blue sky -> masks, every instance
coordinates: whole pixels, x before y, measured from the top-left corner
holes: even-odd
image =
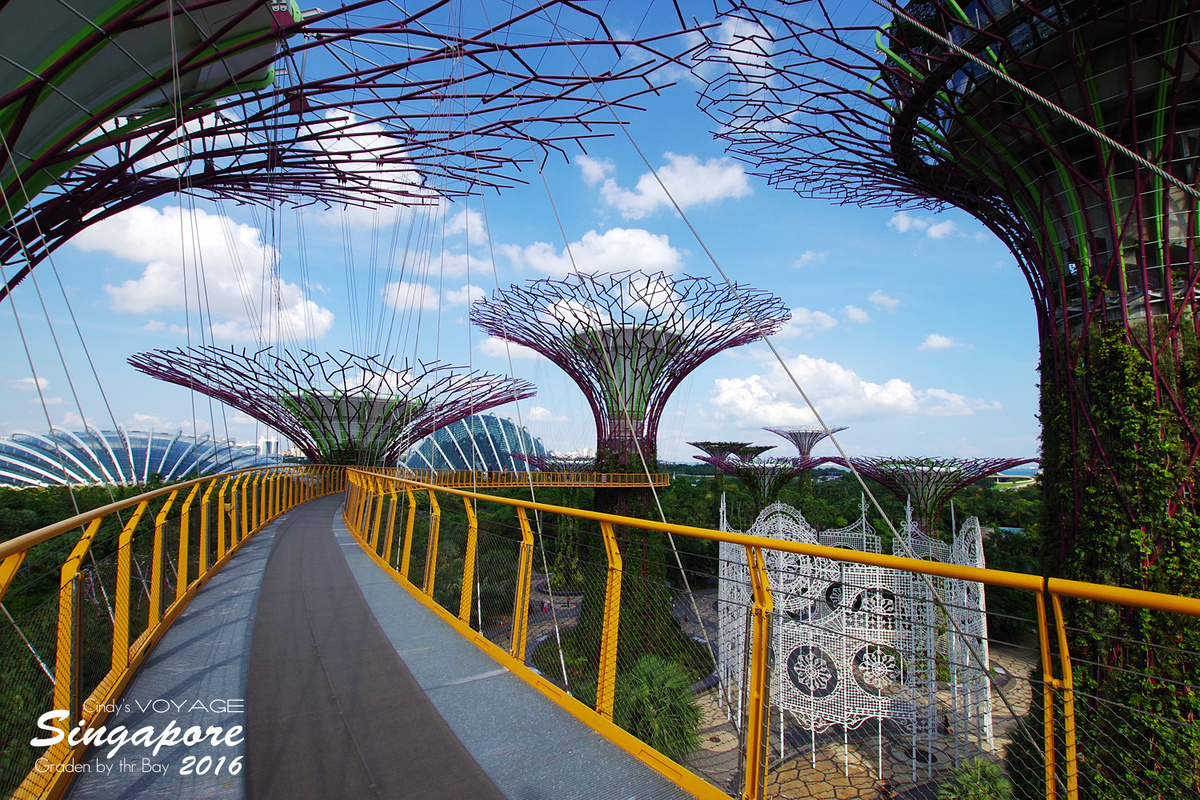
[[[718,277],[703,248],[660,194],[630,141],[619,133],[549,162],[541,175],[533,164],[520,173],[528,185],[431,210],[332,211],[252,208],[172,197],[93,226],[61,249],[0,307],[3,380],[0,433],[43,430],[49,423],[78,429],[81,415],[96,427],[208,431],[247,442],[268,433],[250,419],[132,370],[124,358],[141,350],[207,342],[394,354],[509,373],[507,353],[467,322],[467,300],[511,283],[561,274],[569,265],[566,247],[582,270],[639,267]],[[798,198],[744,172],[710,133],[713,123],[696,108],[697,81],[678,72],[679,84],[645,101],[645,112],[626,115],[630,136],[669,186],[708,248],[731,279],[778,294],[793,311],[793,322],[774,341],[830,425],[849,426],[838,438],[851,455],[1035,456],[1038,450],[1036,412],[1036,327],[1028,288],[1007,249],[965,213],[853,208]],[[660,428],[660,456],[690,461],[689,439],[738,439],[789,446],[761,426],[810,423],[801,399],[761,344],[715,356],[678,389]],[[594,447],[594,430],[584,398],[553,364],[517,352],[512,371],[539,386],[536,398],[497,410],[524,423],[552,449],[567,451]]]

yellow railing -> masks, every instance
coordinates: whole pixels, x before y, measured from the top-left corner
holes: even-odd
[[[858,564],[941,581],[948,579],[1026,592],[1036,613],[1028,619],[1030,638],[1007,643],[992,637],[976,660],[991,654],[988,694],[1005,731],[994,748],[964,734],[940,758],[960,765],[975,757],[1027,770],[1037,792],[1050,800],[1080,798],[1079,764],[1125,746],[1132,752],[1162,743],[1096,741],[1101,732],[1078,714],[1076,671],[1098,667],[1072,659],[1070,641],[1089,632],[1069,627],[1063,601],[1200,617],[1199,599],[647,521],[482,494],[378,472],[348,471],[346,524],[375,559],[449,622],[551,698],[698,797],[789,797],[788,786],[829,780],[840,798],[859,781],[862,797],[874,798],[916,783],[948,780],[949,771],[934,769],[935,753],[921,753],[918,777],[916,747],[903,752],[914,761],[913,776],[890,774],[882,720],[862,750],[871,754],[852,765],[850,728],[836,734],[800,728],[802,748],[796,751],[796,726],[772,703],[772,694],[793,668],[772,648],[772,625],[801,607],[797,584],[772,586],[770,563],[785,553],[849,573]],[[672,534],[679,541],[707,540],[737,546],[749,598],[738,611],[745,623],[746,658],[741,677],[732,687],[726,680],[703,693],[705,736],[675,752],[678,764],[613,725],[615,720],[638,732],[635,690],[623,688],[664,667],[637,658],[663,653],[671,626],[656,628],[651,606],[671,607],[676,629],[705,632],[718,602],[706,596],[701,604],[654,576],[654,544],[629,534],[641,530]],[[571,571],[563,554],[590,548],[580,561],[594,565],[596,577],[581,594],[556,593],[549,576]],[[952,678],[941,674],[973,665],[948,663],[945,653],[931,653],[927,664],[908,664],[905,669],[927,669],[933,709],[945,702],[933,692]],[[1161,679],[1194,697],[1200,662],[1196,671]],[[1156,719],[1195,744],[1194,719]],[[1200,767],[1166,778],[1186,791],[1200,780]],[[717,578],[712,565],[688,570],[694,583]],[[937,735],[953,736],[953,709],[942,716]],[[944,605],[933,624],[944,635],[948,619]],[[679,662],[695,656],[685,643],[674,651]],[[1172,644],[1124,640],[1126,649]],[[1087,697],[1089,706],[1105,707],[1103,698]],[[582,523],[595,527],[585,538],[578,533]],[[1138,796],[1170,796],[1150,789]],[[411,576],[419,561],[420,587]],[[530,595],[539,573],[545,581]],[[834,762],[823,773],[820,759]]]
[[[412,469],[402,468],[380,472],[424,483],[447,487],[470,489],[486,488],[599,487],[664,487],[670,485],[670,474],[658,473],[649,476],[639,473],[538,472],[530,472],[499,470],[491,471]]]
[[[9,645],[24,646],[26,655],[53,681],[46,696],[5,711],[3,723],[27,731],[31,721],[49,709],[68,712],[53,723],[65,734],[81,719],[86,730],[100,726],[139,665],[198,589],[239,550],[244,542],[272,519],[297,504],[344,488],[344,469],[339,467],[285,466],[241,471],[191,480],[126,499],[0,543],[0,602],[14,585],[21,587],[20,597],[34,600],[21,620],[11,621]],[[81,758],[88,745],[71,746],[66,736],[42,753],[2,731],[7,744],[3,780],[14,798],[59,797],[73,774],[60,768]],[[29,700],[40,681],[9,674]],[[44,769],[22,763],[39,755]],[[29,770],[23,779],[16,770]]]

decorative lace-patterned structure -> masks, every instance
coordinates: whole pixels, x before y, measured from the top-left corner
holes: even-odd
[[[910,749],[914,773],[925,765],[916,761],[918,752],[929,752],[938,738],[952,735],[955,758],[965,758],[991,748],[990,694],[987,673],[986,624],[982,595],[977,585],[942,579],[930,585],[911,573],[770,550],[766,555],[775,610],[771,634],[776,661],[771,690],[772,704],[791,718],[814,747],[818,737],[843,728],[843,734],[876,719],[880,737]],[[718,609],[718,672],[731,697],[737,696],[747,658],[745,632],[751,594],[744,547],[722,543]],[[818,532],[792,507],[775,503],[764,511],[747,533],[788,541],[880,553],[880,540],[864,517],[849,528]],[[980,529],[976,518],[966,521],[953,547],[924,536],[910,520],[901,533],[915,550],[938,559],[983,566]],[[938,698],[938,682],[949,668],[950,705]],[[934,593],[941,596],[955,623],[948,632]]]

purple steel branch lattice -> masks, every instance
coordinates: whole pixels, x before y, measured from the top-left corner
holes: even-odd
[[[763,291],[739,285],[736,291],[705,278],[630,271],[598,274],[574,274],[566,278],[538,280],[503,290],[473,304],[470,318],[477,326],[493,336],[531,348],[561,367],[585,394],[594,416],[597,432],[597,460],[603,470],[610,468],[604,460],[611,455],[631,467],[638,465],[636,441],[652,466],[657,456],[657,429],[664,407],[677,385],[702,362],[725,349],[749,343],[782,327],[790,315],[781,299]]]
[[[476,371],[468,372],[436,362],[398,363],[391,359],[345,353],[319,355],[301,350],[298,354],[265,350],[253,352],[206,346],[140,353],[128,358],[129,363],[146,375],[208,395],[281,432],[316,463],[390,465],[415,442],[439,428],[502,404],[534,396],[534,387],[526,381]]]
[[[856,457],[846,460],[831,457],[830,462],[853,467],[861,474],[881,484],[902,501],[911,500],[917,523],[924,534],[936,538],[943,508],[953,495],[966,486],[1007,469],[1037,460],[1016,458],[919,458]]]
[[[817,427],[768,427],[764,429],[791,441],[796,447],[800,456],[809,458],[815,445],[828,436],[846,430],[845,425],[828,429]]]
[[[517,183],[519,167],[598,134],[614,121],[609,108],[634,109],[637,96],[656,90],[654,71],[679,57],[661,50],[678,31],[630,38],[613,36],[600,16],[567,0],[546,0],[499,19],[482,12],[474,27],[459,7],[436,1],[400,14],[394,4],[373,0],[347,4],[296,21],[264,0],[176,0],[177,23],[221,2],[235,7],[234,20],[269,9],[271,24],[256,35],[221,41],[229,26],[204,32],[196,46],[179,53],[175,68],[149,77],[117,100],[89,109],[53,142],[30,143],[28,159],[9,162],[13,149],[0,153],[0,169],[16,170],[17,179],[4,182],[9,234],[0,243],[0,265],[6,266],[0,301],[60,244],[91,223],[168,193],[183,193],[244,203],[393,205],[426,203]],[[97,47],[167,24],[164,3],[143,2],[102,25],[87,29],[36,76],[0,97],[0,111],[12,111],[3,129],[9,145],[19,141],[30,109]],[[175,95],[172,87],[201,73],[210,78],[215,73],[226,77],[170,106],[120,117],[132,106]],[[274,86],[241,92],[240,83],[274,65]]]
[[[1120,498],[1131,526],[1145,527],[1140,498],[1127,496],[1140,482],[1111,451],[1114,441],[1089,385],[1105,378],[1090,367],[1101,332],[1135,349],[1167,428],[1178,431],[1183,453],[1162,463],[1177,476],[1166,514],[1197,513],[1194,472],[1200,461],[1200,419],[1188,409],[1194,344],[1200,335],[1200,263],[1196,175],[1200,174],[1200,7],[1192,0],[1132,0],[1125,2],[1030,0],[961,4],[936,0],[898,4],[872,20],[862,7],[815,0],[743,0],[733,3],[723,30],[734,32],[730,42],[713,41],[700,57],[707,83],[702,104],[720,126],[718,136],[772,184],[805,195],[861,205],[937,209],[952,205],[970,213],[1004,242],[1015,257],[1033,295],[1042,351],[1043,416],[1063,428],[1043,438],[1043,467],[1060,528],[1059,558],[1066,558],[1082,533],[1092,486]]]
[[[761,459],[742,459],[733,454],[725,457],[699,456],[695,457],[738,479],[748,491],[756,504],[756,514],[778,498],[779,493],[794,478],[830,461],[828,457],[796,457]]]

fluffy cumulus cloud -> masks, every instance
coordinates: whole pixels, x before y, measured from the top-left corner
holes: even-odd
[[[48,381],[43,377],[34,378],[32,377],[26,377],[7,381],[10,387],[19,391],[34,391],[38,389],[44,389],[48,387]]]
[[[525,419],[529,421],[562,423],[568,421],[568,417],[554,414],[549,410],[540,406],[534,406],[525,413]]]
[[[998,410],[1000,403],[971,398],[939,388],[920,389],[897,377],[879,383],[866,380],[853,371],[837,363],[800,354],[788,362],[788,367],[824,417],[842,422],[900,416],[946,417],[971,415],[979,411]],[[738,420],[742,426],[755,426],[814,423],[815,419],[781,367],[770,361],[764,372],[743,378],[721,378],[716,380],[711,395],[712,404],[719,414]]]
[[[828,253],[810,250],[806,250],[797,258],[793,264],[794,268],[802,268],[812,264],[822,263],[826,260]]]
[[[867,323],[872,320],[868,312],[861,308],[853,305],[847,305],[842,309],[847,319],[856,323]]]
[[[815,333],[836,327],[838,323],[836,319],[826,312],[820,311],[813,311],[802,307],[792,309],[790,321],[773,337],[777,338],[789,338],[799,336],[810,336]]]
[[[465,284],[458,289],[444,289],[440,296],[436,288],[426,283],[398,281],[388,283],[380,292],[388,306],[403,311],[434,311],[443,307],[462,306],[486,296],[484,288],[471,284]]]
[[[979,241],[986,239],[986,235],[981,231],[970,232],[965,230],[953,220],[938,220],[934,217],[927,217],[910,214],[902,211],[896,214],[889,220],[888,225],[901,233],[913,232],[922,233],[929,238],[938,240],[953,236],[972,239]]]
[[[944,350],[965,346],[953,338],[939,334],[929,334],[918,347],[921,352]]]
[[[140,277],[104,287],[115,311],[144,315],[163,310],[180,310],[198,303],[210,316],[211,333],[219,340],[237,342],[270,342],[322,336],[333,326],[334,313],[310,300],[301,286],[281,280],[276,271],[280,254],[264,242],[260,229],[236,222],[221,215],[169,206],[160,211],[141,205],[88,227],[71,241],[84,252],[106,252],[118,258],[145,265]],[[173,330],[165,325],[158,330]]]
[[[583,235],[579,241],[572,243],[561,251],[548,243],[538,242],[528,246],[502,245],[500,249],[515,267],[554,277],[563,277],[577,269],[582,272],[615,272],[623,270],[637,269],[649,272],[654,271],[675,272],[682,264],[682,254],[669,244],[668,236],[654,234],[642,229],[613,228],[601,234],[593,230]]]
[[[506,360],[510,357],[514,359],[532,360],[544,358],[540,354],[530,348],[495,337],[488,337],[480,342],[477,348],[482,355]]]
[[[671,197],[683,208],[746,196],[751,192],[749,181],[741,165],[727,157],[709,159],[703,162],[694,155],[681,155],[669,152],[664,155],[668,162],[657,170],[658,178],[652,173],[641,174],[632,190],[621,187],[613,175],[615,168],[611,162],[582,157],[578,160],[584,180],[590,185],[599,185],[601,198],[608,205],[616,209],[627,219],[641,219],[663,207],[671,208]]]
[[[885,294],[880,290],[875,290],[868,298],[868,302],[877,307],[892,312],[900,305],[900,300],[892,298]]]

